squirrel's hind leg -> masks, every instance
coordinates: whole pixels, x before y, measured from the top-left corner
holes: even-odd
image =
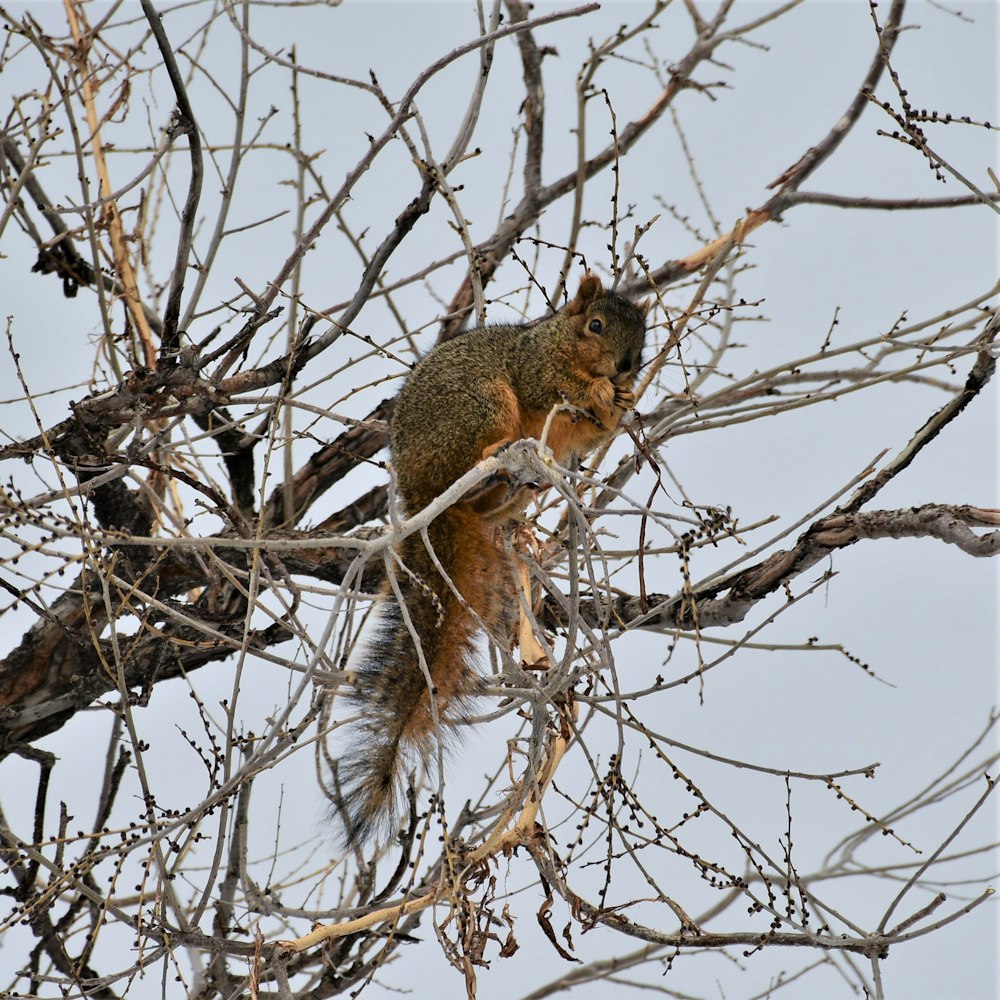
[[[503,520],[523,510],[535,495],[544,488],[544,484],[534,479],[527,480],[502,468],[466,493],[463,499],[479,515],[493,521]],[[486,447],[481,457],[485,459],[495,456],[515,442],[513,438],[505,438]]]

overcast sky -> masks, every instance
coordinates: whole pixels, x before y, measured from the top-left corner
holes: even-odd
[[[909,799],[974,740],[996,700],[997,596],[996,567],[930,540],[864,542],[833,557],[834,579],[775,623],[769,643],[840,642],[870,673],[841,656],[746,650],[706,677],[703,702],[694,684],[650,701],[647,721],[674,739],[765,766],[823,772],[881,762],[876,782],[857,779],[850,792],[875,814]],[[996,215],[987,209],[891,214],[802,206],[752,235],[738,294],[757,304],[736,331],[743,348],[726,357],[738,376],[818,349],[839,307],[836,337],[844,344],[888,332],[903,312],[912,320],[933,316],[986,292],[997,280]],[[675,107],[711,208],[725,228],[769,196],[767,186],[826,133],[851,101],[873,55],[874,37],[867,3],[811,0],[753,36],[762,46],[732,45],[697,77],[727,88],[684,94]],[[696,504],[731,506],[745,525],[775,514],[785,526],[839,490],[884,448],[896,452],[947,396],[925,387],[887,387],[763,421],[675,438],[662,457]],[[387,93],[397,98],[421,68],[478,32],[473,4],[346,2],[340,8],[262,8],[253,13],[252,30],[273,51],[295,45],[301,64],[360,79],[372,68]],[[911,4],[894,62],[917,105],[997,121],[997,10],[992,3],[959,5]],[[90,371],[99,316],[88,293],[63,301],[53,278],[30,274],[31,248],[12,227],[0,247],[0,295],[30,386],[37,394],[79,383]],[[879,508],[946,502],[997,507],[996,395],[983,396],[877,499]],[[895,998],[995,998],[998,923],[988,905],[967,919],[893,952],[884,967],[888,994]],[[662,216],[643,241],[644,256],[657,263],[693,252],[699,244],[663,207],[676,204],[704,234],[712,232],[671,123],[665,117],[652,138],[621,164],[621,199],[638,223]],[[938,184],[918,154],[876,134],[888,121],[871,108],[845,144],[808,184],[810,190],[881,197],[964,193],[955,183]],[[516,48],[509,41],[497,47],[494,77],[474,143],[484,152],[455,174],[474,235],[489,234],[498,218],[520,92]],[[545,61],[548,128],[543,170],[550,180],[573,168],[574,79],[588,46],[649,6],[610,1],[598,13],[539,30],[538,41],[558,51]],[[333,850],[307,749],[258,780],[255,845],[264,857],[276,834],[271,814],[280,798],[285,834],[305,866]],[[362,94],[329,104],[327,86],[303,80],[303,129],[333,187],[385,123]],[[715,954],[680,961],[665,978],[658,967],[634,975],[656,986],[699,997],[747,997],[808,959],[771,952],[734,964]],[[140,718],[160,804],[189,802],[191,781],[177,762],[190,756],[178,729],[197,723],[186,685],[174,682],[158,687]],[[43,743],[58,756],[49,805],[64,799],[84,823],[104,765],[107,716],[78,717]],[[479,975],[482,1000],[519,996],[568,971],[532,920],[541,897],[533,887],[512,898],[521,951]],[[684,757],[698,781],[772,849],[784,831],[783,783]],[[365,178],[344,214],[375,245],[413,194],[413,167],[400,147]],[[216,268],[206,303],[234,295],[236,278],[261,289],[292,247],[287,219],[234,240]],[[420,944],[405,949],[365,995],[433,995],[464,996],[462,976],[446,967],[428,920]],[[811,787],[802,790],[795,818],[800,871],[811,871],[857,818]],[[433,146],[443,153],[466,102],[478,61],[458,61],[429,86],[418,104]],[[302,300],[323,310],[351,295],[362,267],[330,238],[309,254]],[[260,154],[233,216],[245,222],[290,205],[288,158]],[[511,719],[473,733],[453,762],[453,805],[502,759]],[[288,695],[288,678],[251,661],[241,682],[241,725],[259,732]],[[954,164],[988,189],[987,166],[997,166],[995,140],[985,129],[951,128],[934,133]],[[651,74],[625,62],[607,66],[602,78],[620,123],[641,114],[657,91]],[[615,649],[626,688],[644,688],[665,665],[667,639],[650,634],[626,637]],[[455,235],[441,219],[392,258],[390,281],[457,249]],[[287,79],[264,75],[251,95],[253,121],[277,107],[264,139],[285,143],[291,128]],[[899,887],[890,882],[823,890],[860,920],[876,918]],[[898,832],[927,854],[963,814],[955,801]],[[424,349],[431,345],[441,305],[423,288],[398,298]],[[784,1000],[849,996],[848,984],[831,967],[781,989]],[[222,21],[205,56],[221,86],[234,86],[236,41]],[[217,92],[197,80],[200,129],[218,143],[231,127]],[[650,42],[667,63],[686,51],[685,15],[679,3]],[[313,511],[313,522],[343,506],[385,473],[367,468],[351,476]],[[233,665],[214,665],[192,679],[207,706],[231,694]],[[131,104],[135,143],[165,122],[171,105],[163,90],[159,102]],[[584,961],[637,946],[601,929],[576,938]],[[0,990],[25,959],[20,928],[0,939]],[[6,4],[6,9],[30,11],[52,35],[64,32],[61,4]],[[0,788],[34,787],[34,766],[14,758],[0,765]],[[337,404],[340,412],[362,417],[387,391],[384,383]],[[34,432],[26,407],[4,405],[0,426],[14,436]],[[79,198],[70,163],[45,178],[57,200]],[[20,59],[0,80],[4,98],[29,86],[31,62]],[[677,589],[676,560],[646,566],[650,589]],[[38,399],[43,423],[58,421],[79,388]],[[995,839],[995,811],[974,821],[958,849]],[[581,795],[589,776],[583,759],[569,756],[559,780]],[[533,885],[532,867],[525,860],[500,874],[512,894]],[[357,326],[381,344],[392,330],[385,313],[372,309]],[[12,828],[30,831],[32,802],[2,799]],[[167,14],[163,23],[175,41],[202,16],[198,11]],[[357,368],[324,384],[314,403],[348,393]],[[0,625],[5,652],[31,619],[8,614]],[[0,362],[0,396],[9,401],[20,393],[11,365]],[[607,233],[594,227],[587,255],[607,266]],[[447,302],[461,277],[460,264],[431,286]],[[735,19],[746,22],[773,5],[737,0]],[[524,283],[512,264],[497,277],[498,294]],[[772,602],[726,634],[733,639],[776,609]],[[738,554],[726,548],[703,557],[702,575]],[[129,997],[161,996],[159,980],[136,982]],[[172,248],[166,238],[156,253],[161,277],[169,272]],[[310,430],[320,441],[340,433],[339,424],[319,421]],[[593,142],[605,142],[608,124],[593,105]],[[587,207],[595,216],[612,183],[604,178]],[[554,251],[539,258],[551,282],[562,258]],[[581,997],[609,997],[605,984],[573,991]],[[868,857],[901,859],[899,850],[877,845]],[[613,725],[603,745],[595,726],[593,747],[614,750]],[[545,220],[557,234],[563,206]],[[990,874],[982,859],[962,872]],[[639,767],[640,747],[631,747],[628,766]],[[373,376],[400,372],[372,362]],[[634,496],[644,502],[649,488],[636,481]],[[317,635],[327,617],[315,608]]]

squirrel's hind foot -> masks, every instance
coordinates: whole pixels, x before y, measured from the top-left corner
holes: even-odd
[[[481,516],[493,518],[501,514],[509,515],[524,509],[534,496],[545,488],[546,484],[535,479],[525,479],[515,475],[506,470],[500,470],[488,477],[481,483],[467,491],[462,502],[468,504]]]

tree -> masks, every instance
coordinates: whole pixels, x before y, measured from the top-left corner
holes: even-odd
[[[477,5],[478,23],[457,8],[420,9],[236,2],[100,7],[66,0],[63,11],[5,8],[2,172],[11,391],[5,392],[2,514],[6,639],[0,671],[3,752],[4,990],[42,996],[323,997],[399,983],[399,972],[442,956],[457,970],[441,981],[448,995],[510,988],[509,968],[532,997],[644,977],[674,996],[734,976],[740,989],[883,994],[883,964],[919,938],[943,939],[955,922],[990,941],[983,903],[995,850],[983,808],[994,787],[995,713],[974,734],[966,708],[931,704],[941,733],[891,732],[912,716],[855,717],[832,745],[810,746],[841,688],[876,699],[899,674],[852,645],[877,631],[820,641],[823,595],[861,593],[873,565],[912,565],[911,538],[939,587],[920,609],[899,579],[877,619],[899,656],[921,660],[909,641],[953,592],[979,595],[986,614],[936,622],[959,686],[970,685],[995,606],[972,558],[1000,550],[1000,514],[964,490],[988,480],[992,451],[976,440],[997,352],[996,269],[974,250],[989,238],[1000,186],[984,169],[991,129],[973,76],[950,113],[927,88],[926,65],[949,57],[973,67],[978,25],[933,6],[909,15],[934,22],[933,39],[904,32],[904,2],[827,13],[855,40],[837,59],[851,83],[826,83],[816,14],[798,5],[673,4],[533,9],[518,0]],[[501,466],[547,486],[508,541],[520,573],[521,642],[484,641],[488,685],[461,753],[414,788],[411,816],[396,840],[372,853],[340,851],[323,813],[338,742],[351,737],[342,695],[395,539],[425,523]],[[398,518],[385,451],[393,394],[418,352],[492,316],[537,317],[559,303],[586,266],[653,307],[639,415],[611,451],[578,470],[554,468],[538,441],[499,454],[409,522]],[[733,728],[712,712],[749,682],[746,734],[783,727],[790,736],[776,762],[726,750]],[[767,267],[793,258],[830,296],[808,292],[792,338],[761,333],[791,287]],[[812,669],[808,719],[765,677],[764,656]],[[914,771],[884,780],[870,748],[881,728],[903,744]],[[751,74],[775,65],[786,90],[762,96],[739,70],[753,56]],[[775,461],[737,476],[749,428]],[[770,480],[778,519],[756,510],[747,479]],[[878,272],[881,315],[851,280]],[[902,484],[920,468],[938,490],[912,499]],[[790,83],[804,37],[815,67]],[[794,151],[771,184],[763,175],[785,148]],[[936,961],[954,984],[966,957]],[[697,463],[712,455],[724,496]],[[731,224],[717,204],[751,205]],[[546,962],[525,972],[518,947]],[[703,972],[706,952],[734,962]],[[688,741],[685,714],[705,737]]]

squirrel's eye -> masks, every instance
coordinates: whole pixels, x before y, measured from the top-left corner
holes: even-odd
[[[588,329],[595,334],[600,334],[603,330],[602,320],[594,318],[589,324]]]

